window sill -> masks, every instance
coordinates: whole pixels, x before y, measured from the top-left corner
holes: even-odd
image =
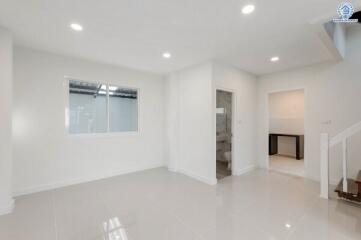
[[[89,138],[87,139],[96,138],[106,138],[121,137],[136,136],[140,136],[140,131],[135,131],[137,132],[121,132],[103,133],[84,133],[74,134],[66,133],[66,136],[70,138],[77,138],[84,139]]]

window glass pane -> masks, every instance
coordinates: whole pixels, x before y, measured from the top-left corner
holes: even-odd
[[[106,85],[96,83],[82,82],[84,81],[69,80],[69,111],[70,115],[69,124],[70,122],[69,129],[70,133],[102,133],[107,132],[107,106]]]
[[[134,89],[124,88],[111,85],[109,87],[109,118],[110,128],[109,128],[111,132],[119,132],[138,131],[138,91]]]

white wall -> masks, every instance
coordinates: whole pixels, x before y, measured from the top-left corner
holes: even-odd
[[[125,172],[158,166],[165,164],[165,152],[168,159],[169,169],[177,170],[211,184],[216,183],[215,140],[215,87],[234,89],[237,94],[237,119],[235,123],[235,145],[234,168],[236,174],[253,167],[256,152],[259,166],[267,166],[268,152],[268,94],[271,92],[305,88],[305,99],[306,173],[309,178],[319,179],[319,140],[321,132],[327,131],[333,136],[352,124],[361,120],[361,111],[359,107],[361,84],[359,77],[361,61],[361,48],[359,44],[361,33],[359,28],[349,28],[346,57],[343,62],[323,64],[301,69],[263,76],[255,84],[254,77],[239,70],[217,63],[208,63],[176,72],[169,76],[165,87],[163,79],[159,76],[128,69],[104,65],[22,48],[15,48],[14,82],[13,138],[14,150],[14,190],[16,194],[26,193],[119,174]],[[65,130],[65,107],[64,75],[72,76],[83,80],[97,80],[121,86],[140,88],[140,134],[81,137],[69,136]],[[359,146],[361,135],[354,137],[350,143],[351,173],[355,174],[356,170],[361,169]],[[337,180],[340,167],[339,154],[336,148],[331,153],[331,175]]]
[[[231,91],[235,94],[234,109],[234,113],[235,115],[233,125],[233,149],[232,171],[235,175],[240,174],[255,167],[256,163],[256,118],[257,84],[256,77],[233,67],[217,62],[213,64],[213,72],[214,86],[217,88]]]
[[[207,63],[203,65],[188,69],[178,72],[178,76],[180,89],[180,158],[179,167],[180,171],[196,176],[210,183],[216,183],[216,175],[215,148],[215,140],[213,134],[214,121],[213,116],[213,98],[212,65]]]
[[[14,204],[12,197],[12,121],[12,105],[13,65],[12,35],[6,29],[0,28],[0,85],[1,83],[0,92],[0,215],[12,212]]]
[[[324,24],[324,27],[328,35],[332,42],[332,47],[330,44],[331,49],[330,50],[333,48],[337,51],[337,55],[341,56],[339,57],[340,60],[344,58],[346,55],[346,30],[347,24],[341,23],[336,23],[332,21],[331,21]]]
[[[305,155],[306,173],[308,177],[315,179],[319,179],[320,166],[320,134],[327,131],[332,136],[336,134],[355,123],[361,121],[361,108],[359,108],[361,87],[360,75],[361,57],[361,30],[358,25],[347,30],[347,46],[346,57],[343,62],[321,64],[306,68],[283,72],[264,76],[259,78],[258,85],[258,138],[259,166],[267,167],[268,132],[267,123],[268,110],[267,108],[268,94],[270,92],[305,88]],[[357,170],[361,169],[360,153],[361,134],[352,139],[350,145],[350,176],[353,178]],[[340,149],[331,149],[331,177],[333,181],[339,180],[341,175],[341,156]]]
[[[271,93],[269,95],[269,132],[272,133],[295,134],[300,135],[304,135],[304,90],[294,90],[290,91],[286,91]],[[278,137],[278,153],[281,154],[291,156],[296,156],[296,142],[295,138],[285,137]]]
[[[168,115],[168,138],[172,144],[169,154],[170,160],[168,164],[171,170],[176,170],[187,175],[209,184],[216,184],[215,135],[215,120],[213,113],[215,107],[212,74],[212,63],[207,63],[201,65],[185,69],[168,76],[168,85],[167,89],[171,91],[168,95],[167,101],[169,104],[168,109],[173,109]],[[175,121],[173,126],[169,123],[173,118],[178,118],[179,122]],[[177,142],[179,147],[176,146]]]
[[[335,44],[336,47],[340,53],[340,55],[344,58],[346,55],[346,24],[339,23],[335,23],[335,27],[334,31],[333,40]]]
[[[235,68],[227,66],[223,64],[214,62],[215,63],[207,63],[183,70],[169,75],[167,81],[167,92],[168,112],[167,116],[169,149],[168,154],[169,161],[168,166],[170,170],[177,171],[198,179],[209,184],[214,184],[217,182],[216,177],[216,89],[220,88],[233,91],[236,97],[235,106],[234,139],[233,174],[240,174],[254,168],[256,164],[256,98],[256,77]]]
[[[16,48],[14,58],[14,104],[13,119],[14,129],[13,133],[14,145],[14,188],[15,194],[21,194],[65,185],[109,176],[131,171],[165,165],[164,152],[165,123],[164,94],[164,80],[159,76],[129,69],[116,67],[54,55],[48,53],[21,48]],[[140,134],[122,134],[82,137],[69,136],[65,130],[65,93],[64,79],[65,75],[85,80],[102,81],[119,86],[127,86],[140,89],[139,99],[140,103]]]

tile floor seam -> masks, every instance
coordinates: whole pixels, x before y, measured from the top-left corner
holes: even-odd
[[[181,225],[193,234],[198,238],[200,237],[203,238],[205,237],[200,233],[196,231],[193,230],[189,225],[185,223],[180,220],[178,220]]]
[[[144,171],[144,175],[118,178],[105,182],[86,184],[70,191],[53,191],[43,196],[36,195],[24,197],[18,207],[12,224],[13,217],[1,218],[2,222],[12,235],[3,239],[16,240],[18,235],[27,235],[24,239],[51,240],[73,239],[70,236],[78,236],[77,239],[101,239],[109,233],[99,225],[105,220],[116,215],[132,225],[125,225],[124,229],[128,235],[128,239],[137,240],[147,239],[152,240],[221,240],[250,239],[305,240],[311,239],[324,240],[349,240],[360,239],[361,233],[358,226],[361,222],[361,211],[335,199],[323,200],[319,197],[319,186],[317,182],[265,170],[256,170],[242,177],[230,177],[213,188],[201,185],[196,181],[181,176],[177,178],[173,175],[167,176],[164,170]],[[93,203],[83,207],[79,206],[89,200]],[[92,219],[88,219],[87,211],[91,212]],[[72,192],[80,198],[73,198]],[[64,203],[63,197],[69,200]],[[62,215],[65,210],[66,218]],[[165,184],[169,180],[172,184]],[[286,226],[287,222],[292,227]]]
[[[57,220],[56,211],[57,213],[56,209],[54,196],[54,192],[52,189],[50,193],[51,195],[52,208],[53,212],[54,224],[55,230],[54,228],[55,232],[55,240],[58,240],[58,231]]]
[[[190,228],[189,225],[188,223],[187,225],[187,221],[183,219],[184,218],[178,216],[175,212],[175,209],[174,211],[170,211],[169,214],[173,217],[183,225],[188,226],[186,227]],[[196,233],[198,232],[196,232],[192,230],[192,232]],[[201,235],[199,232],[198,235]]]
[[[319,201],[319,199],[317,198],[313,200],[315,201],[309,206],[308,210],[310,210],[314,207],[316,206]],[[303,221],[306,217],[307,216],[307,212],[306,211],[299,217],[298,222],[299,222]],[[293,231],[287,236],[286,240],[290,240],[293,235],[296,231],[298,226],[296,226],[294,230],[293,228]]]
[[[273,155],[269,156],[269,169],[275,171],[288,174],[303,177],[306,177],[305,166],[306,168],[305,159],[299,160],[294,159],[296,158],[279,155]]]
[[[182,225],[187,227],[190,231],[196,235],[198,236],[196,237],[200,237],[204,239],[205,239],[205,238],[204,234],[212,230],[213,226],[208,226],[204,229],[207,230],[203,233],[195,231],[193,231],[189,225],[190,224],[187,224],[186,220],[183,220],[183,218],[178,216],[175,212],[177,210],[172,210],[174,211],[169,211],[169,214],[179,221]],[[222,220],[222,223],[226,221],[227,220]]]

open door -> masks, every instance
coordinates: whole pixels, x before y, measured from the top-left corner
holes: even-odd
[[[218,180],[226,177],[232,175],[232,113],[232,104],[233,94],[234,93],[222,90],[217,90],[216,95],[216,157],[216,166],[217,170],[216,174]]]

